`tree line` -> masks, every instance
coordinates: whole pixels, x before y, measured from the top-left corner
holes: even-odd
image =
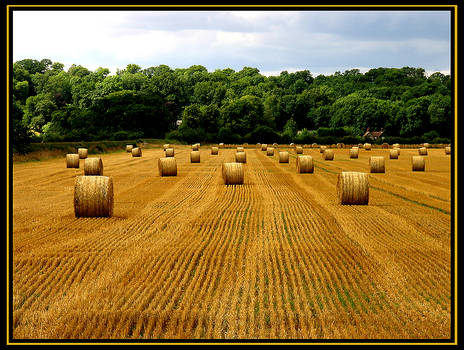
[[[13,63],[10,89],[12,93],[10,115],[14,151],[25,152],[29,142],[116,140],[151,138],[175,139],[185,142],[222,142],[229,143],[254,142],[310,143],[320,141],[354,143],[360,141],[367,128],[374,130],[384,129],[384,139],[395,140],[440,143],[450,143],[453,127],[451,76],[438,73],[427,76],[423,68],[376,68],[363,73],[356,69],[313,77],[309,69],[290,73],[283,71],[277,76],[263,76],[257,68],[245,67],[239,71],[228,68],[209,72],[201,65],[173,69],[165,64],[144,69],[133,63],[111,75],[109,69],[101,67],[92,71],[80,65],[73,65],[65,72],[63,64],[46,59],[25,59]]]

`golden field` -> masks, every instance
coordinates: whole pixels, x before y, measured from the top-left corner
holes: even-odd
[[[334,161],[324,161],[318,149],[305,148],[302,154],[314,157],[314,174],[297,174],[295,168],[296,153],[290,147],[277,147],[272,157],[258,147],[247,146],[243,185],[223,185],[221,163],[234,161],[235,149],[219,149],[219,155],[211,155],[211,147],[200,146],[201,163],[190,163],[190,146],[174,145],[177,164],[177,177],[160,177],[157,159],[164,156],[163,148],[145,148],[140,159],[125,152],[102,154],[103,175],[112,177],[114,186],[114,213],[112,218],[78,218],[74,216],[73,199],[75,176],[84,174],[83,159],[79,169],[67,169],[64,158],[13,164],[12,270],[12,330],[14,339],[60,338],[67,339],[292,339],[442,339],[451,337],[451,225],[451,157],[442,149],[428,149],[425,172],[411,172],[411,155],[418,155],[417,149],[401,149],[400,159],[389,159],[389,149],[359,150],[359,159],[349,159],[349,149],[334,149]],[[339,205],[337,201],[337,174],[344,170],[368,172],[370,155],[385,155],[385,173],[369,174],[369,206]],[[290,163],[279,163],[279,149],[290,151]]]

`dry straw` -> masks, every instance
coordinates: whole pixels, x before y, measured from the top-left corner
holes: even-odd
[[[239,152],[244,152],[244,147],[237,147],[236,151]]]
[[[130,153],[131,151],[132,153],[133,146],[134,145],[126,145],[126,152]]]
[[[164,144],[163,146],[163,150],[166,151],[166,149],[171,148],[170,145],[171,144]]]
[[[267,144],[262,144],[261,147],[262,152],[263,151],[267,151]]]
[[[371,146],[372,147],[370,143],[365,143],[363,146],[365,151],[366,149],[367,151],[371,150]]]
[[[67,154],[66,157],[66,167],[69,168],[79,168],[79,154]]]
[[[400,148],[400,144],[399,143],[395,143],[391,146],[394,148]]]
[[[218,149],[219,151],[218,147],[211,147],[211,155],[218,155]]]
[[[267,150],[267,156],[273,156],[274,154],[274,148],[270,147],[268,147]]]
[[[92,175],[103,176],[103,164],[101,158],[93,157],[91,158],[86,158],[84,162],[84,175]]]
[[[84,159],[87,158],[88,154],[88,149],[86,148],[78,148],[78,154],[80,159]]]
[[[397,150],[398,154],[399,157],[400,154],[400,148],[398,147],[393,147],[394,150]]]
[[[322,155],[323,159],[326,160],[333,160],[334,158],[334,153],[332,149],[326,149]]]
[[[303,154],[303,148],[300,146],[296,146],[295,150],[296,152],[296,154]]]
[[[399,149],[393,148],[395,149],[390,149],[390,151],[389,158],[392,159],[398,159],[399,155]]]
[[[367,173],[355,172],[346,172],[344,171],[338,174],[337,187],[337,192],[339,204],[346,205],[344,204],[355,205],[367,205],[369,198],[369,182]]]
[[[174,157],[175,153],[174,148],[166,148],[165,153],[165,157]]]
[[[385,173],[385,157],[383,156],[371,156],[369,159],[370,168],[370,172],[373,173]]]
[[[74,211],[76,217],[111,217],[113,213],[113,182],[111,177],[103,176],[77,176],[75,181],[74,194]]]
[[[412,171],[425,171],[425,158],[422,156],[412,156]]]
[[[224,183],[227,185],[243,184],[244,180],[244,174],[243,163],[234,162],[232,163],[223,163],[222,166],[222,172]]]
[[[389,144],[387,143],[382,143],[381,147],[384,149],[388,149],[389,148]]]
[[[246,152],[236,152],[235,155],[235,162],[242,163],[246,163]]]
[[[451,154],[451,148],[452,147],[449,146],[445,147],[445,154]]]
[[[142,151],[140,147],[137,147],[132,149],[132,157],[142,157]]]
[[[224,148],[224,143],[220,142],[222,143],[219,143],[219,148]]]
[[[349,152],[350,158],[355,159],[357,159],[359,154],[359,149],[358,147],[354,147],[349,150]]]
[[[276,148],[278,147],[278,144],[277,143],[273,143],[273,147]]]
[[[294,147],[295,145],[293,142],[289,144],[290,147]]]
[[[423,143],[422,146],[426,148],[429,148],[430,147],[429,143]]]
[[[318,144],[317,146],[317,143],[313,143],[312,146],[312,148],[317,148]]]
[[[296,167],[297,173],[313,173],[314,169],[313,160],[312,156],[306,155],[302,155],[304,156],[297,156],[296,163]]]
[[[320,152],[322,155],[327,148],[326,146],[320,146]]]
[[[193,152],[194,151],[198,151],[199,149],[199,144],[193,144],[192,147]]]
[[[200,163],[200,152],[198,151],[191,151],[190,156],[191,163]]]
[[[279,152],[279,163],[289,163],[289,153],[286,151],[281,151],[283,152]]]
[[[345,147],[344,143],[337,143],[336,147],[337,145],[337,148],[344,148]]]
[[[176,159],[173,157],[166,157],[164,158],[159,158],[158,161],[158,167],[159,175],[162,176],[176,176],[177,174],[177,166]]]
[[[422,147],[418,149],[418,151],[419,155],[423,156],[428,154],[427,149],[426,147]]]

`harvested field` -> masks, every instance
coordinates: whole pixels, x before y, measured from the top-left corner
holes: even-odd
[[[160,177],[157,170],[157,159],[165,156],[162,148],[146,148],[141,158],[128,157],[126,152],[101,154],[106,176],[113,179],[114,209],[112,218],[78,218],[74,217],[73,196],[75,177],[84,173],[82,158],[80,168],[64,168],[64,158],[13,164],[12,281],[12,330],[14,339],[56,338],[75,339],[436,339],[450,339],[452,298],[451,277],[451,157],[441,149],[428,148],[427,166],[424,172],[412,172],[411,158],[418,150],[402,148],[399,159],[389,160],[389,149],[360,150],[358,159],[351,159],[346,149],[334,149],[334,161],[322,161],[318,148],[304,150],[313,157],[315,173],[299,174],[295,171],[295,151],[280,145],[279,151],[290,151],[289,163],[279,163],[279,153],[269,156],[259,148],[247,148],[243,185],[223,185],[222,162],[234,162],[236,149],[223,149],[213,157],[209,148],[199,149],[202,163],[190,164],[191,146],[176,146],[177,176]],[[342,170],[369,173],[369,205],[338,205],[337,176]],[[385,156],[385,173],[370,173],[369,156]]]

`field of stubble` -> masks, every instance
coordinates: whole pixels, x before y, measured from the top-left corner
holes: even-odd
[[[12,266],[12,327],[14,339],[46,338],[83,339],[257,339],[363,339],[409,339],[451,338],[451,184],[450,157],[441,149],[429,149],[425,172],[411,172],[411,157],[418,151],[402,149],[398,160],[390,160],[386,149],[360,150],[359,159],[349,159],[348,149],[335,149],[334,161],[323,161],[318,149],[304,149],[315,161],[314,174],[296,174],[295,154],[291,148],[290,164],[279,164],[277,151],[273,158],[255,147],[247,149],[244,185],[224,186],[221,174],[221,162],[234,160],[235,149],[220,149],[217,156],[210,155],[210,147],[201,146],[201,164],[190,164],[190,146],[175,146],[178,177],[158,176],[157,159],[165,156],[162,148],[144,149],[142,159],[123,152],[102,155],[105,176],[112,176],[114,185],[114,216],[110,218],[74,218],[73,195],[75,175],[83,175],[83,159],[79,169],[67,169],[63,159],[13,164]],[[369,174],[370,189],[369,206],[342,206],[337,204],[337,174],[343,170],[369,172],[369,155],[386,155],[386,174]]]

